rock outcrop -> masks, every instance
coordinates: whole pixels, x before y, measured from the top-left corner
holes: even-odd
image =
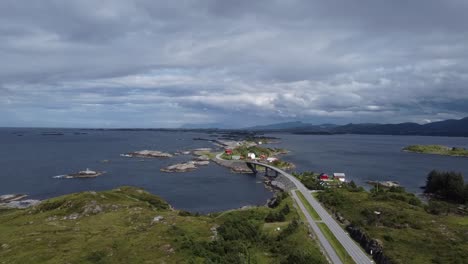
[[[169,158],[173,156],[172,154],[159,151],[149,150],[140,150],[142,151],[138,151],[127,153],[126,155],[130,157],[151,158]]]
[[[358,227],[349,224],[346,228],[352,238],[360,244],[362,248],[364,248],[367,253],[371,254],[374,260],[379,264],[391,264],[393,263],[389,258],[385,256],[383,251],[383,247],[379,241],[371,238],[366,235],[365,232]]]
[[[9,194],[5,195],[0,195],[0,209],[1,207],[12,208],[26,208],[39,204],[40,202],[39,200],[25,199],[28,196],[24,194]]]
[[[168,166],[169,167],[163,168],[162,167],[161,171],[166,172],[183,172],[192,171],[196,169],[197,168],[194,163],[190,162],[185,162],[187,163],[180,163]]]

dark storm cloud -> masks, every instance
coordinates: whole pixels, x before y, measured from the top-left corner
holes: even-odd
[[[234,125],[295,119],[317,122],[375,122],[424,121],[467,116],[468,88],[468,16],[468,2],[463,0],[388,1],[380,0],[342,1],[279,1],[215,1],[153,1],[147,0],[123,1],[60,1],[56,0],[30,1],[0,1],[0,116],[4,122],[0,125],[117,126],[177,126],[187,123],[227,123]]]

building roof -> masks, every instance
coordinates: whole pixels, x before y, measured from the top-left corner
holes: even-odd
[[[336,177],[345,177],[345,173],[333,173],[333,176]]]

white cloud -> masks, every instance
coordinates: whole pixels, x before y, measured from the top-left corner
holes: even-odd
[[[443,1],[428,0],[424,3],[393,1],[389,10],[390,3],[367,0],[356,3],[337,1],[255,1],[241,1],[236,3],[213,1],[185,1],[171,2],[138,0],[134,1],[86,1],[26,3],[19,1],[4,1],[0,3],[0,79],[4,88],[0,90],[0,109],[11,109],[0,113],[0,125],[62,124],[69,127],[89,119],[90,124],[102,124],[105,118],[108,126],[138,126],[151,125],[166,126],[184,123],[208,123],[253,124],[291,118],[317,122],[389,122],[434,120],[449,117],[462,117],[468,113],[468,72],[468,34],[465,2],[453,0]]]

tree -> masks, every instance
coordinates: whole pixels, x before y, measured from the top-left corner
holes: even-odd
[[[449,201],[458,203],[462,203],[466,202],[466,194],[464,180],[462,173],[452,172],[441,172],[434,170],[428,174],[426,182],[425,193],[433,194],[437,197],[441,199]]]

